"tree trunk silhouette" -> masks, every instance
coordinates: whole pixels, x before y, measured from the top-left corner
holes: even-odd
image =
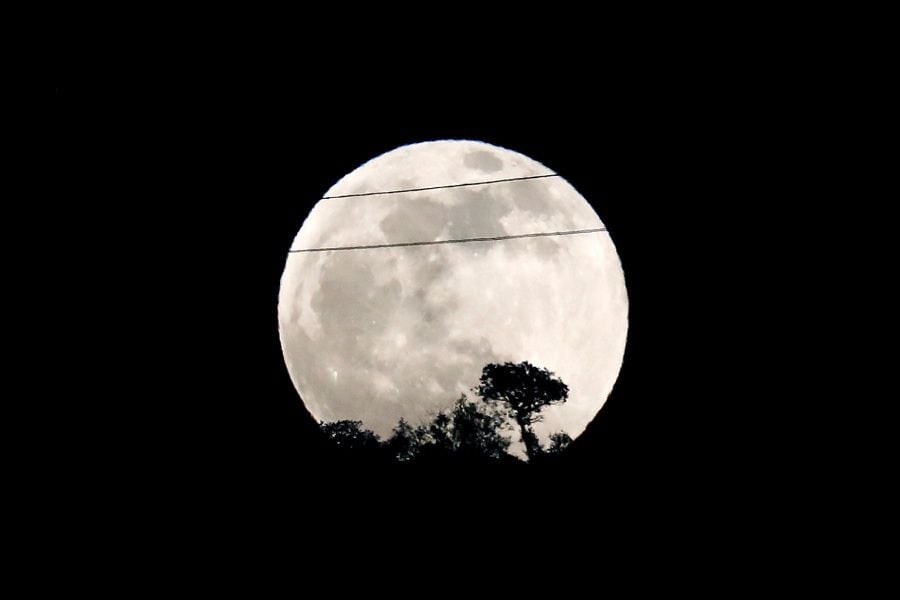
[[[540,446],[536,436],[531,429],[527,415],[521,415],[517,414],[515,419],[521,431],[521,437],[526,449],[526,453],[530,463],[537,457],[540,452]]]

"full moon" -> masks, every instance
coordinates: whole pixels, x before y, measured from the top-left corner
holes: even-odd
[[[370,160],[338,181],[312,209],[293,241],[282,276],[278,306],[279,333],[287,370],[308,411],[320,422],[356,420],[385,439],[401,418],[416,426],[451,406],[463,393],[472,398],[485,364],[526,361],[555,373],[570,388],[567,402],[545,407],[533,429],[543,443],[560,430],[576,439],[598,413],[612,390],[622,363],[628,327],[628,301],[622,267],[610,235],[588,201],[551,169],[519,153],[476,141],[444,140],[402,146]]]

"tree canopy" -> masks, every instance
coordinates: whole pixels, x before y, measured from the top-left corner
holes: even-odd
[[[334,422],[322,422],[321,426],[325,434],[340,448],[347,450],[374,450],[380,447],[380,439],[375,433],[368,429],[364,429],[361,421],[342,420]]]
[[[545,450],[531,426],[542,419],[541,410],[546,406],[566,402],[569,387],[552,373],[527,362],[518,363],[488,364],[483,369],[477,391],[480,398],[470,399],[463,393],[450,410],[435,413],[429,421],[415,427],[402,417],[386,441],[382,442],[374,432],[364,428],[362,422],[349,420],[321,423],[324,432],[340,449],[353,453],[361,452],[401,463],[416,462],[493,462],[515,460],[509,452],[512,441],[507,433],[517,428],[530,462],[562,453],[572,440],[565,432],[551,434],[549,447]]]
[[[489,364],[484,367],[477,390],[480,396],[489,402],[502,404],[518,425],[528,458],[532,461],[543,452],[540,443],[532,428],[532,424],[542,420],[541,410],[546,406],[565,402],[568,397],[568,386],[548,370],[537,367],[525,361],[520,363]]]

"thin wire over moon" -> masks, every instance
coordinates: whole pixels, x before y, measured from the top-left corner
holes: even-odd
[[[382,244],[315,248],[290,250],[289,253],[314,252],[349,250],[378,249],[382,248],[405,247],[461,243],[478,242],[491,242],[515,239],[575,235],[608,231],[604,226],[603,228],[537,233],[489,237],[469,238],[450,240],[445,240]]]

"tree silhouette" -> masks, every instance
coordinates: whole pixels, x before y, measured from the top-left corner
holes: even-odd
[[[450,410],[435,413],[431,421],[414,427],[402,417],[384,444],[375,433],[363,427],[362,422],[348,420],[320,423],[324,432],[348,457],[406,462],[473,464],[504,462],[514,463],[520,460],[508,453],[511,441],[503,432],[512,427],[506,419],[512,418],[518,426],[529,462],[545,459],[549,460],[560,454],[572,441],[566,433],[558,432],[550,435],[550,444],[545,452],[531,426],[542,419],[541,411],[545,406],[565,402],[568,396],[568,387],[550,371],[525,362],[516,364],[508,362],[501,364],[488,364],[483,369],[477,391],[482,398],[473,400],[462,394]]]
[[[514,419],[519,428],[529,461],[532,461],[542,453],[542,448],[531,426],[542,419],[540,412],[545,406],[565,402],[568,396],[568,386],[548,370],[537,367],[526,361],[518,364],[508,362],[501,364],[492,363],[484,366],[477,391],[487,402],[504,403],[508,416]]]
[[[567,448],[572,441],[572,438],[564,432],[558,432],[550,435],[550,439],[551,443],[547,451],[549,454],[556,454],[560,453]]]
[[[480,400],[472,401],[462,394],[451,410],[436,413],[430,422],[419,427],[415,431],[416,444],[415,458],[418,462],[431,463],[476,463],[497,461],[512,458],[506,453],[511,441],[503,435],[505,414],[500,413]]]
[[[380,440],[376,434],[370,430],[362,428],[362,421],[342,420],[334,422],[322,422],[321,426],[326,436],[333,440],[339,448],[352,451],[367,450],[374,451],[380,449]]]
[[[418,443],[416,455],[416,462],[431,464],[438,463],[445,463],[452,460],[455,452],[453,434],[452,418],[444,411],[436,413],[431,421],[416,428],[416,438]]]
[[[439,449],[445,452],[453,452],[454,446],[452,423],[450,416],[443,412],[438,412],[430,423],[419,428],[419,440],[424,445]]]
[[[420,443],[418,431],[411,426],[404,418],[401,418],[396,427],[394,428],[391,436],[386,443],[386,448],[392,459],[401,462],[407,462],[416,458],[419,449]]]
[[[510,440],[501,434],[504,423],[504,415],[490,409],[487,405],[479,406],[480,403],[469,401],[463,394],[458,400],[452,411],[452,434],[454,445],[454,450],[468,455],[496,459],[503,457],[507,452]]]

